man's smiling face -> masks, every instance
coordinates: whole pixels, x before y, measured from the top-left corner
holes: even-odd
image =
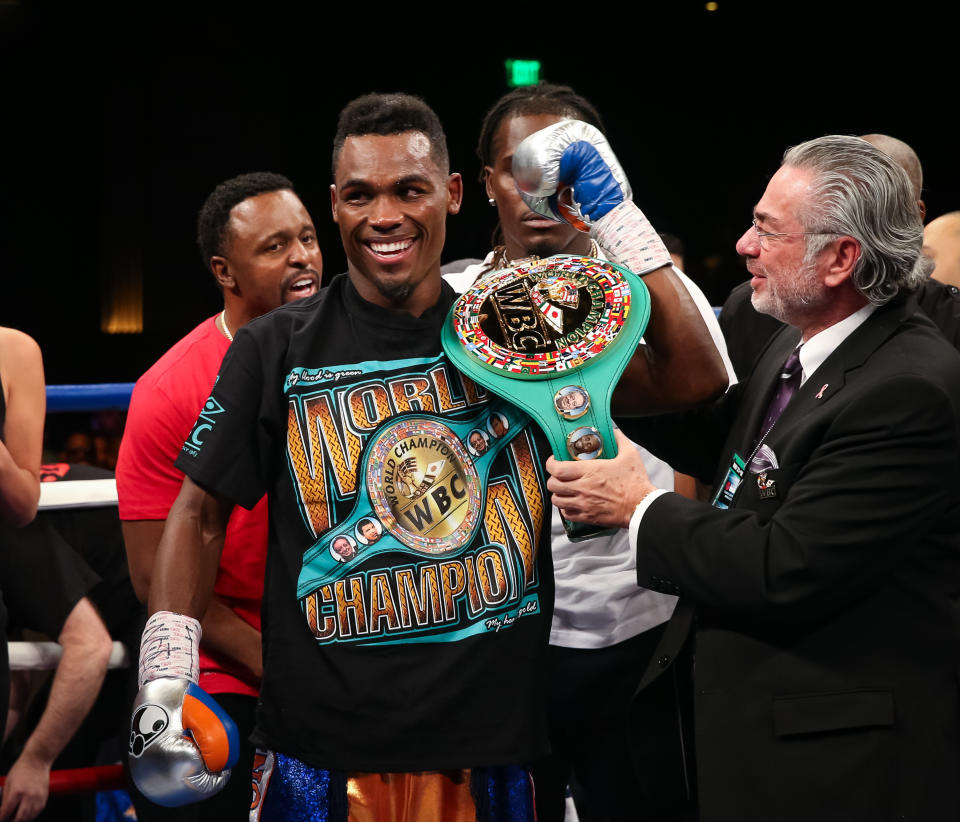
[[[746,259],[746,266],[751,275],[752,303],[757,311],[768,314],[785,323],[802,327],[808,316],[820,312],[831,296],[822,281],[823,277],[817,260],[806,260],[804,229],[799,215],[801,206],[806,200],[812,180],[812,171],[783,165],[770,181],[762,198],[754,210],[755,225],[748,229],[737,243],[737,252]]]
[[[394,135],[365,135],[347,137],[339,154],[331,197],[334,220],[339,226],[353,284],[366,300],[385,307],[415,310],[428,307],[440,292],[440,259],[444,244],[446,217],[459,211],[462,194],[460,174],[448,174],[437,166],[428,137],[417,130]]]

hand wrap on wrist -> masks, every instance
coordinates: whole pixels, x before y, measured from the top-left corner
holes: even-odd
[[[638,207],[631,201],[625,201],[590,227],[590,233],[611,261],[623,266],[639,276],[646,274],[672,262],[670,255],[659,235]]]
[[[196,684],[199,678],[199,647],[202,631],[199,621],[191,617],[166,611],[158,611],[148,619],[141,639],[138,676],[138,687],[142,687],[145,683],[161,677],[173,677],[187,679]]]

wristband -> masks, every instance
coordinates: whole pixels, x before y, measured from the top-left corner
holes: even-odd
[[[671,258],[661,238],[641,211],[630,199],[619,205],[591,226],[590,233],[612,261],[627,268],[638,276],[642,276],[672,262]]]
[[[166,611],[158,611],[148,619],[142,636],[139,659],[138,687],[142,687],[145,683],[161,677],[185,678],[197,685],[199,676],[199,644],[202,633],[199,621],[191,617]]]

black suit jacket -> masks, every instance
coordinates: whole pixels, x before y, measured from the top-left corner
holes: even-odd
[[[960,814],[960,696],[960,356],[910,302],[882,307],[845,340],[799,390],[766,440],[779,459],[779,468],[766,472],[777,496],[763,496],[755,475],[746,475],[731,510],[719,510],[670,493],[653,502],[642,521],[638,541],[638,578],[641,585],[678,594],[695,605],[695,726],[702,820],[956,820]],[[773,338],[750,377],[696,417],[662,418],[629,431],[681,471],[722,480],[734,450],[746,458],[784,361],[798,340],[797,332],[787,327]],[[676,654],[692,610],[681,607],[647,676],[649,683]]]

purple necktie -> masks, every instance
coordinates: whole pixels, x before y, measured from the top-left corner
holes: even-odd
[[[758,440],[766,436],[770,429],[780,416],[799,387],[801,379],[801,371],[799,353],[799,345],[789,356],[784,364],[777,389],[769,405],[758,435]]]

